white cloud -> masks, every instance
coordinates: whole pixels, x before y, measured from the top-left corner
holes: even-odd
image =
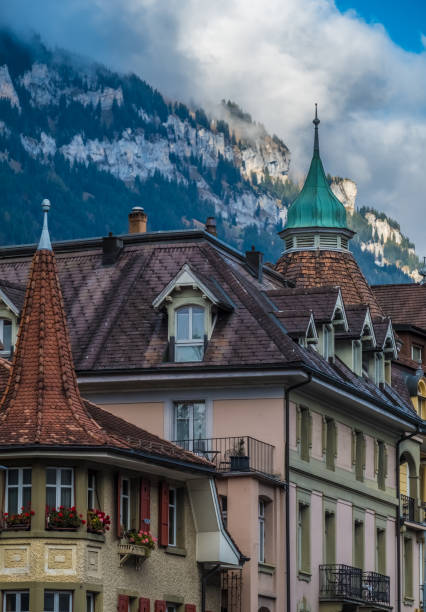
[[[373,205],[397,218],[403,228],[417,243],[419,252],[425,251],[422,223],[425,187],[423,155],[426,150],[426,53],[415,55],[396,47],[380,24],[367,25],[353,11],[342,15],[331,0],[236,0],[97,0],[89,4],[73,0],[64,4],[51,0],[44,0],[44,14],[33,10],[30,0],[16,0],[4,18],[13,25],[29,25],[40,32],[48,41],[93,57],[121,70],[133,70],[169,96],[211,105],[223,98],[234,100],[283,139],[292,151],[292,165],[296,173],[305,172],[312,149],[312,127],[313,103],[318,101],[321,121],[320,140],[323,159],[327,171],[354,179],[359,185],[359,202]]]

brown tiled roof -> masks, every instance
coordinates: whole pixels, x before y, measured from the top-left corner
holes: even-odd
[[[379,285],[371,287],[377,301],[380,305],[384,313],[392,319],[393,324],[402,324],[415,326],[426,330],[426,285],[412,284]]]
[[[274,268],[287,279],[295,283],[296,287],[308,288],[326,286],[340,286],[344,302],[348,304],[369,304],[373,316],[378,316],[383,314],[381,309],[373,293],[351,252],[318,250],[295,251],[283,254]]]
[[[26,286],[1,280],[0,281],[0,289],[6,296],[19,312],[21,311],[24,303],[25,295],[25,287]]]
[[[285,312],[281,311],[274,311],[273,314],[282,324],[285,328],[288,334],[292,337],[298,338],[306,333],[311,317],[311,311],[295,310],[286,310]]]
[[[316,287],[314,288],[286,288],[268,291],[267,294],[278,307],[280,311],[287,312],[287,310],[305,310],[312,311],[316,323],[330,322],[332,318],[339,292],[338,287]]]
[[[75,366],[80,373],[103,373],[107,376],[115,372],[148,370],[153,376],[166,370],[200,372],[207,368],[220,369],[296,365],[303,365],[345,386],[349,392],[364,392],[367,396],[394,406],[398,401],[389,399],[383,394],[373,396],[368,384],[360,381],[355,385],[314,351],[306,350],[293,341],[275,314],[280,308],[268,294],[272,291],[286,289],[283,276],[264,267],[262,279],[255,278],[242,257],[209,235],[192,232],[172,232],[159,235],[123,236],[124,247],[116,261],[110,265],[104,265],[101,244],[98,240],[64,244],[56,256],[70,334]],[[184,266],[188,263],[195,275],[207,280],[224,294],[232,305],[233,311],[218,310],[218,317],[202,363],[169,363],[166,359],[168,343],[166,313],[151,306],[154,300]],[[0,278],[16,283],[25,283],[28,272],[28,247],[22,254],[6,248],[0,261]],[[327,296],[317,302],[318,313],[324,307],[324,317],[330,309]],[[307,292],[322,297],[322,289]],[[338,294],[334,278],[331,294]]]
[[[0,405],[0,446],[18,445],[108,447],[119,449],[129,449],[213,468],[211,463],[131,424],[97,407],[81,398],[74,369],[60,286],[57,274],[55,258],[51,250],[43,249],[36,251],[32,261],[22,314],[15,354],[11,365],[5,360],[0,360],[0,388],[8,375],[6,387]]]

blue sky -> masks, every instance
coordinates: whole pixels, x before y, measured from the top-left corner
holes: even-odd
[[[426,33],[426,0],[335,0],[335,4],[342,13],[352,9],[369,24],[381,23],[387,31],[391,39],[405,50],[417,53],[422,52],[424,49],[421,39],[421,35]]]

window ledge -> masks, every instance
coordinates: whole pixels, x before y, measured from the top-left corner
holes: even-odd
[[[103,535],[82,531],[73,532],[67,531],[53,531],[49,530],[45,531],[41,530],[22,531],[17,530],[13,531],[4,531],[0,532],[0,539],[31,539],[35,538],[40,539],[68,539],[79,540],[81,539],[99,542],[105,542],[105,536]]]
[[[270,575],[274,575],[276,570],[275,565],[263,562],[259,562],[258,565],[258,572],[261,573]]]
[[[176,555],[177,556],[186,557],[187,553],[187,551],[185,548],[181,548],[172,546],[167,546],[164,551],[168,554]]]
[[[298,573],[298,579],[301,581],[308,582],[312,581],[311,580],[312,575],[311,572],[304,570],[299,570]]]

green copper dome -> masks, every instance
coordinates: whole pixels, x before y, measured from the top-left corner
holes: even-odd
[[[344,206],[336,197],[332,192],[326,178],[319,152],[318,125],[320,122],[317,116],[317,111],[316,109],[314,122],[315,129],[314,152],[309,171],[303,188],[299,195],[289,208],[285,229],[294,228],[315,227],[338,228],[346,228],[346,211]]]

